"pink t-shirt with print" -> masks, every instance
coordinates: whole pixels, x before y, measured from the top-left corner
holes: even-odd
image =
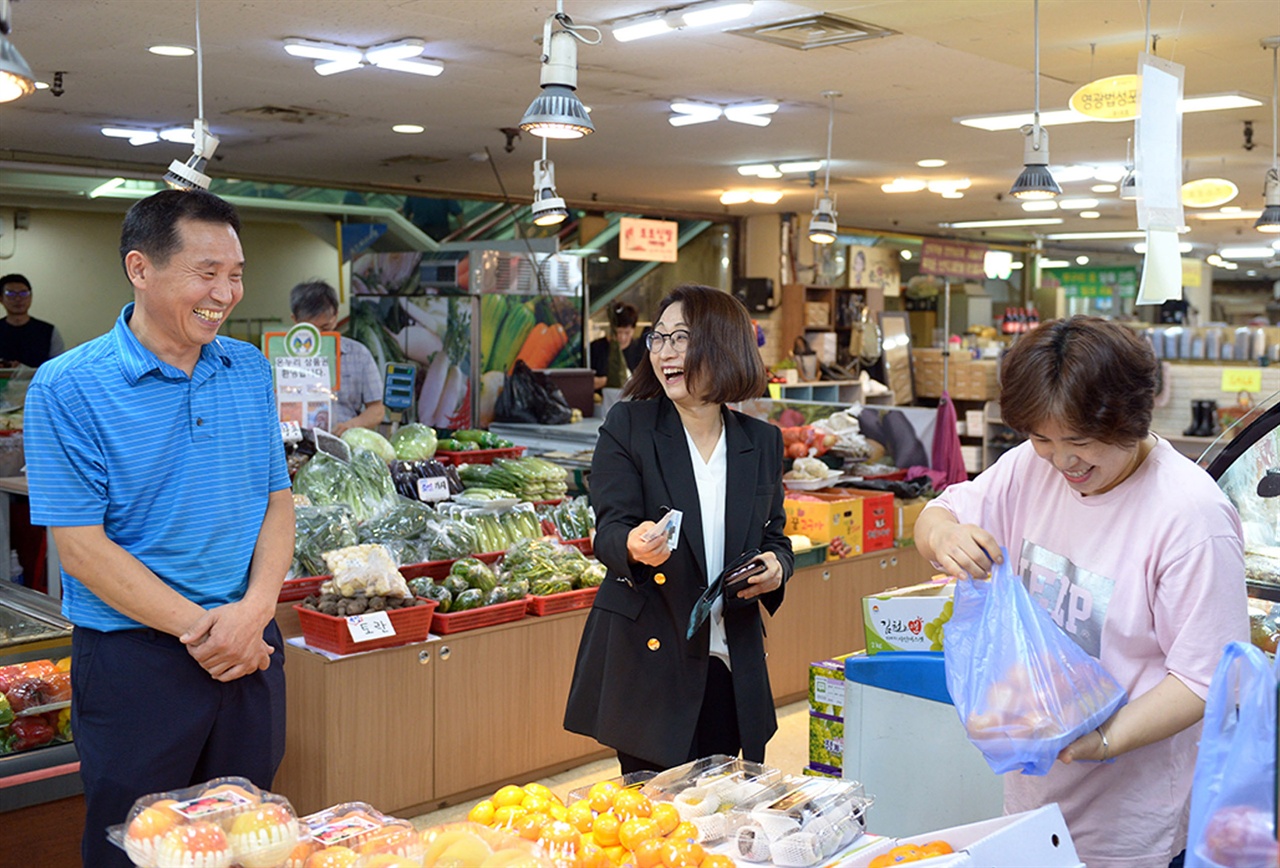
[[[1100,661],[1132,698],[1142,695],[1172,673],[1203,699],[1225,644],[1248,639],[1242,532],[1237,512],[1212,478],[1162,438],[1132,476],[1107,493],[1084,497],[1071,489],[1049,462],[1038,458],[1030,442],[1021,444],[972,481],[951,486],[926,508],[947,508],[958,520],[988,529],[1007,550],[1030,593],[1079,645]],[[1080,858],[1091,868],[1148,868],[1165,865],[1185,847],[1190,792],[1201,725],[1197,724],[1172,737],[1122,755],[1111,763],[1058,763],[1044,776],[1005,775],[1005,811],[1012,814],[1055,801],[1061,806]]]

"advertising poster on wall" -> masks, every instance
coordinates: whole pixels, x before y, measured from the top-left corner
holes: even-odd
[[[887,248],[856,245],[850,245],[847,252],[847,261],[848,287],[853,288],[877,288],[882,290],[886,296],[898,296],[901,279],[897,256],[894,250]]]

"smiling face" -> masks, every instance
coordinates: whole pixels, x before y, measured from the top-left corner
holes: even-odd
[[[690,393],[685,374],[685,360],[689,337],[688,325],[683,318],[683,306],[679,301],[669,305],[655,324],[651,333],[666,336],[659,347],[655,342],[649,352],[651,364],[660,384],[668,398],[675,404],[690,407],[701,406],[704,402],[701,398]]]
[[[1110,491],[1130,476],[1142,462],[1142,440],[1127,446],[1104,443],[1096,439],[1080,435],[1063,427],[1054,419],[1044,421],[1031,432],[1030,438],[1038,457],[1050,463],[1072,489],[1084,496],[1100,494]]]
[[[189,368],[199,356],[202,347],[214,340],[221,325],[242,298],[243,253],[235,230],[228,224],[184,219],[176,223],[181,246],[163,263],[158,263],[139,251],[131,251],[126,258],[126,270],[136,290],[135,318],[142,316],[135,329],[143,343],[164,360],[183,368]]]

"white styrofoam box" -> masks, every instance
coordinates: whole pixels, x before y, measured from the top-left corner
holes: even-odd
[[[965,424],[967,429],[975,436],[981,436],[984,423],[984,415],[983,410],[965,410]]]
[[[842,771],[844,779],[860,781],[875,802],[868,812],[868,830],[882,835],[899,836],[913,835],[942,823],[957,825],[1000,815],[1003,810],[1003,783],[969,740],[953,705],[847,680],[845,684],[845,734]]]
[[[1064,819],[1056,802],[1034,810],[896,839],[881,838],[840,863],[841,868],[866,868],[875,857],[902,844],[922,844],[935,840],[945,840],[955,851],[953,855],[922,861],[918,864],[932,868],[946,866],[981,866],[985,868],[1025,868],[1032,865],[1042,868],[1085,868],[1075,849]]]
[[[977,445],[961,445],[961,456],[963,460],[966,471],[972,473],[976,473],[982,470],[982,447]]]

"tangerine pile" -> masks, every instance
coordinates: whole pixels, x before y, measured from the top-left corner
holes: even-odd
[[[682,821],[673,803],[652,801],[637,789],[625,788],[612,780],[593,783],[586,796],[567,806],[544,786],[536,783],[520,787],[510,784],[499,789],[493,796],[474,805],[467,819],[492,827],[510,827],[526,839],[537,842],[559,868],[733,868],[735,863],[724,855],[708,854],[697,841],[698,831],[692,823]]]
[[[934,840],[922,845],[908,844],[898,845],[888,852],[877,856],[869,863],[868,868],[892,868],[897,865],[929,859],[935,856],[945,855],[954,852],[952,847],[947,842],[940,840]]]

